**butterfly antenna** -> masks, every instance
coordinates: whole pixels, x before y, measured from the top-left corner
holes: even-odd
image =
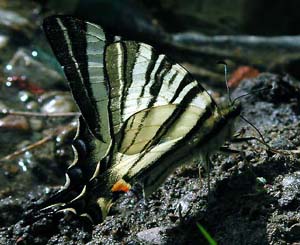
[[[244,116],[240,115],[239,115],[241,119],[242,119],[252,127],[259,135],[261,139],[262,140],[256,139],[259,141],[263,144],[269,149],[270,149],[272,148],[268,145],[263,136],[257,127],[247,119]]]
[[[233,103],[234,102],[233,100],[232,102],[231,95],[228,83],[227,76],[228,72],[227,69],[227,65],[225,61],[219,61],[216,63],[221,64],[224,66],[224,77],[226,85],[227,92],[229,101],[231,102],[229,103]]]
[[[235,98],[234,97],[233,103],[237,100],[244,97],[255,94],[256,93],[261,92],[267,90],[271,90],[273,87],[270,85],[264,88],[260,89],[258,89],[253,91],[239,96]]]

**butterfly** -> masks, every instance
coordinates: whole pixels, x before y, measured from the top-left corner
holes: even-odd
[[[173,171],[195,157],[200,157],[205,164],[212,153],[216,151],[232,136],[234,121],[240,115],[241,107],[239,103],[229,102],[222,106],[217,105],[207,91],[183,67],[169,59],[166,55],[158,53],[151,45],[133,41],[113,41],[100,26],[68,16],[50,16],[44,20],[43,27],[53,51],[64,71],[74,98],[81,112],[78,129],[73,143],[74,161],[67,170],[65,187],[40,206],[44,211],[50,208],[60,211],[69,210],[96,223],[103,221],[118,194],[130,191],[136,183],[141,186],[145,196],[148,196],[158,188]]]

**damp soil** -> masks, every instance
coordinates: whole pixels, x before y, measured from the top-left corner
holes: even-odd
[[[65,181],[62,175],[58,176],[56,181],[40,181],[30,189],[25,187],[26,193],[14,194],[14,187],[1,192],[0,213],[0,244],[191,244],[208,244],[196,226],[197,223],[202,225],[219,244],[297,244],[300,240],[300,215],[299,211],[300,191],[300,158],[299,83],[287,76],[283,77],[272,74],[262,74],[256,79],[244,80],[231,96],[235,97],[259,89],[271,86],[274,88],[240,99],[243,107],[242,114],[258,128],[270,148],[256,140],[234,144],[229,143],[228,147],[240,150],[244,154],[230,154],[216,153],[211,157],[213,164],[210,174],[210,190],[209,194],[207,173],[202,168],[202,176],[200,180],[197,163],[199,162],[196,158],[188,165],[176,170],[159,189],[146,200],[138,200],[135,196],[130,194],[122,196],[103,224],[93,225],[86,223],[69,213],[45,217],[28,224],[23,219],[25,212],[33,203],[44,200],[57,190],[52,183]],[[244,137],[251,136],[260,137],[254,129],[242,120],[236,121],[237,129]],[[53,171],[43,167],[43,174],[54,175]],[[65,167],[61,167],[56,173],[63,172]],[[19,179],[26,182],[29,176]]]

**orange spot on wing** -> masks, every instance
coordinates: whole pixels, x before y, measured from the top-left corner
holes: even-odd
[[[131,186],[131,185],[127,183],[127,182],[122,179],[118,181],[113,185],[113,186],[111,190],[113,192],[128,192],[130,190]]]

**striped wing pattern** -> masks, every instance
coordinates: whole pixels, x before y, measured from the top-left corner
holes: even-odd
[[[215,103],[199,82],[193,79],[184,68],[168,59],[165,55],[158,53],[149,45],[132,41],[107,42],[105,33],[99,26],[70,17],[62,16],[54,16],[46,19],[44,23],[44,29],[54,52],[62,66],[70,85],[71,90],[83,116],[80,120],[78,132],[74,142],[75,152],[75,159],[67,174],[67,183],[63,191],[67,193],[72,187],[78,195],[61,200],[62,195],[58,195],[46,205],[56,202],[62,202],[64,207],[71,207],[74,202],[83,199],[86,207],[76,211],[80,214],[92,216],[87,206],[93,204],[85,199],[90,198],[100,206],[103,215],[103,206],[109,208],[111,195],[111,188],[116,182],[122,179],[131,184],[136,181],[141,182],[145,187],[146,194],[151,193],[199,142],[198,135],[202,141],[206,133],[203,128],[211,132],[214,120],[220,116]]]
[[[216,105],[209,95],[197,81],[193,79],[184,68],[168,59],[164,54],[158,54],[150,45],[128,41],[122,41],[110,44],[107,48],[105,61],[109,82],[112,89],[111,94],[111,109],[116,142],[111,170],[112,184],[121,178],[141,180],[140,177],[146,178],[164,173],[166,169],[156,171],[156,166],[160,165],[159,169],[164,166],[160,163],[160,158],[177,148],[192,130],[199,130],[208,117],[217,111]],[[173,171],[169,161],[166,167]],[[151,193],[152,188],[149,189],[146,193]]]
[[[104,61],[103,57],[105,44],[105,35],[101,28],[96,25],[89,23],[88,25],[84,22],[75,19],[71,17],[50,17],[45,19],[44,24],[44,29],[48,39],[57,58],[63,68],[70,85],[73,95],[88,125],[94,136],[102,142],[108,149],[111,144],[111,135],[110,122],[108,110],[109,102],[109,87],[104,75]]]

